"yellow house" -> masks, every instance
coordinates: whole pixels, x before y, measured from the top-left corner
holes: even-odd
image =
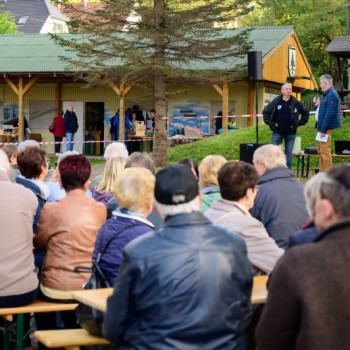
[[[122,103],[126,107],[139,106],[145,116],[153,106],[152,91],[145,87],[101,86],[86,88],[84,82],[75,80],[71,77],[75,70],[70,68],[58,57],[73,54],[56,45],[49,36],[42,34],[0,35],[0,125],[10,125],[14,118],[22,115],[27,118],[32,132],[40,135],[43,142],[53,141],[53,135],[47,130],[59,108],[65,110],[69,103],[73,105],[78,117],[79,128],[75,141],[83,141],[89,138],[102,141],[110,141],[109,128],[110,120]],[[225,84],[199,85],[178,84],[174,86],[168,86],[167,114],[170,133],[174,132],[179,124],[185,124],[191,127],[199,127],[206,133],[213,133],[215,129],[215,117],[221,110],[224,116],[236,116],[237,126],[242,127],[254,124],[256,109],[256,94],[258,98],[257,112],[261,113],[263,107],[273,97],[279,94],[281,85],[286,81],[292,81],[296,97],[300,98],[301,91],[305,89],[312,90],[316,89],[317,85],[293,27],[292,26],[252,28],[248,37],[252,44],[252,50],[262,52],[262,79],[254,82],[247,79],[247,71],[243,70],[242,79]],[[247,64],[247,56],[242,58],[233,57],[231,62],[217,62],[217,67],[224,69]],[[98,143],[93,151],[97,154],[103,154],[102,144]],[[49,153],[53,153],[53,145],[43,144]],[[75,149],[84,152],[83,144],[78,144]],[[120,97],[123,88],[125,98]],[[105,123],[101,133],[101,122]]]

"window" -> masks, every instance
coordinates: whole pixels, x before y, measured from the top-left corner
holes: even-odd
[[[19,19],[17,24],[20,25],[24,25],[26,22],[28,18],[28,16],[23,16]]]

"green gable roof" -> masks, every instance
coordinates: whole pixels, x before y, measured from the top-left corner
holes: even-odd
[[[77,57],[74,53],[56,44],[50,36],[45,34],[13,34],[11,35],[0,35],[0,73],[74,73],[73,68],[69,69],[64,61],[59,58],[59,56],[70,57]],[[258,51],[262,51],[263,57],[276,47],[283,39],[293,31],[293,27],[289,26],[281,26],[279,27],[261,27],[253,28],[249,34],[249,39],[252,43],[252,50]],[[197,61],[188,62],[184,68],[188,68],[193,70],[214,69],[220,69],[227,70],[242,64],[246,64],[247,58],[241,58],[233,57],[225,60],[213,62]],[[232,36],[240,28],[231,30],[222,30],[224,36]],[[75,37],[70,34],[62,34],[66,39]]]

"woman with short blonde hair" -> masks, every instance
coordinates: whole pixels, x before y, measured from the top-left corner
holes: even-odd
[[[123,251],[125,246],[134,239],[146,233],[154,230],[153,224],[146,219],[153,209],[153,197],[155,182],[155,177],[148,169],[142,168],[129,168],[121,172],[118,177],[114,186],[114,195],[120,207],[114,211],[111,218],[107,220],[100,230],[96,239],[93,255],[93,259],[97,259],[100,255],[99,266],[112,287],[119,273],[120,265],[123,259]]]

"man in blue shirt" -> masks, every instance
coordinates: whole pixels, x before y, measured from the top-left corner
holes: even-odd
[[[341,126],[340,103],[338,94],[337,93],[333,86],[333,78],[328,74],[320,76],[320,86],[323,92],[323,96],[319,106],[317,130],[322,141],[318,141],[319,165],[319,171],[326,171],[332,168],[331,137],[333,130]]]

